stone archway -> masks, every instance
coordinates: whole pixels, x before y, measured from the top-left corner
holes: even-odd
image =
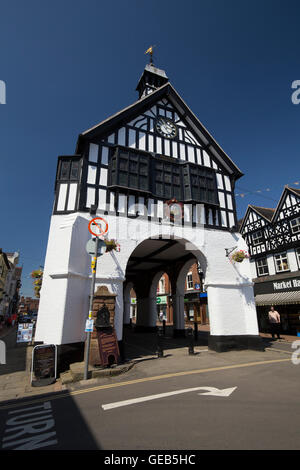
[[[137,316],[136,325],[138,330],[154,330],[157,322],[157,284],[162,275],[166,272],[169,277],[172,290],[172,302],[174,334],[179,336],[184,334],[184,291],[185,277],[188,269],[192,263],[200,261],[204,271],[205,271],[207,263],[204,254],[193,244],[182,238],[165,238],[163,236],[153,239],[150,238],[142,241],[132,253],[128,260],[126,271],[126,279],[128,283],[134,284],[137,296]],[[126,305],[123,313],[126,317],[128,308]]]

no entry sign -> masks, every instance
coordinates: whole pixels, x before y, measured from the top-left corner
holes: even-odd
[[[93,218],[89,223],[88,228],[91,234],[97,237],[103,236],[107,233],[108,229],[108,224],[106,220],[101,217],[95,217],[97,218]]]

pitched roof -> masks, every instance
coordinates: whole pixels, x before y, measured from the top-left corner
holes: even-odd
[[[173,87],[168,81],[167,83],[146,96],[139,99],[129,106],[123,109],[89,129],[79,135],[75,153],[81,153],[81,144],[85,141],[94,138],[100,134],[108,134],[114,131],[118,125],[124,125],[124,120],[130,120],[150,107],[155,102],[163,97],[167,97],[171,102],[175,108],[178,114],[192,130],[208,152],[210,152],[215,160],[237,179],[244,175],[241,171],[224,151],[204,126],[193,113]]]
[[[258,206],[250,205],[250,207],[251,207],[263,217],[270,221],[272,221],[271,220],[276,209],[274,208],[267,208]]]

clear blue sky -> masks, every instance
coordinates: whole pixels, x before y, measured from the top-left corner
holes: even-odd
[[[32,295],[30,272],[44,262],[53,197],[57,155],[74,153],[78,134],[136,100],[135,87],[147,61],[144,51],[155,43],[155,64],[166,71],[174,87],[227,153],[246,175],[237,184],[237,193],[254,192],[237,198],[239,218],[243,215],[249,203],[269,207],[276,205],[284,186],[300,180],[299,161],[299,139],[300,107],[291,103],[291,83],[300,78],[299,55],[300,33],[300,1],[292,0],[204,0],[121,0],[50,0],[2,0],[0,7],[0,79],[7,83],[7,105],[0,105],[1,169],[1,229],[0,246],[5,251],[20,250],[24,267],[22,294]],[[270,192],[254,193],[269,188]]]

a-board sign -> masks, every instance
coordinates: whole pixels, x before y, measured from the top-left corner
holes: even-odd
[[[57,373],[57,349],[56,345],[50,344],[52,345],[38,345],[33,348],[32,357],[32,361],[31,382],[32,386],[42,386],[51,384],[55,382]]]
[[[17,337],[17,343],[31,342],[32,341],[33,329],[33,323],[20,323],[18,324]]]
[[[101,330],[97,330],[98,343],[99,347],[99,352],[101,363],[101,365],[110,365],[114,363],[118,364],[120,356],[118,344],[116,334],[114,328],[109,328]]]

